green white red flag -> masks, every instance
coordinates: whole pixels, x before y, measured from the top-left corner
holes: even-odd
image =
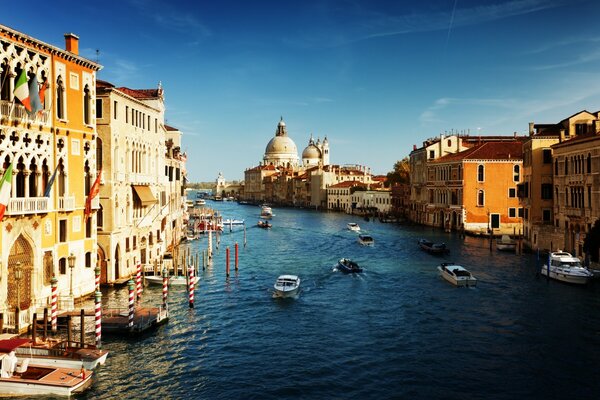
[[[0,222],[3,217],[9,201],[10,199],[10,195],[12,184],[12,174],[13,168],[11,163],[8,168],[5,172],[0,183]]]
[[[30,102],[30,97],[29,88],[27,80],[27,75],[24,69],[20,75],[16,83],[13,93],[16,98],[21,102],[28,112],[31,112],[32,110]]]

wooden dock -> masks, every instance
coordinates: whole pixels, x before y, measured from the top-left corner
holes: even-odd
[[[136,307],[134,312],[133,325],[131,328],[129,325],[129,311],[127,308],[111,309],[103,309],[102,322],[102,334],[116,334],[133,335],[140,334],[154,328],[166,323],[168,320],[168,311],[159,307],[150,308]]]

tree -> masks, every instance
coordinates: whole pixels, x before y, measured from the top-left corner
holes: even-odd
[[[387,174],[387,179],[386,186],[397,184],[406,184],[410,183],[410,169],[409,158],[405,157],[404,159],[397,161],[394,165],[393,170]]]

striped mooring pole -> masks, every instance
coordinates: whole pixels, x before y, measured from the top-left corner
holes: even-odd
[[[101,270],[99,265],[97,265],[94,271],[95,273],[95,291],[100,291],[100,278]]]
[[[99,290],[95,292],[95,330],[96,344],[97,348],[101,348],[101,322],[102,318],[101,305],[101,301],[102,295]]]
[[[194,306],[194,297],[195,277],[194,270],[193,266],[190,265],[188,270],[189,288],[189,308],[193,308]]]
[[[135,292],[135,284],[134,282],[131,278],[128,282],[129,296],[129,311],[128,328],[133,331],[134,322],[134,318]]]
[[[51,329],[53,333],[57,333],[57,286],[58,280],[54,275],[51,279]]]
[[[137,266],[136,279],[136,289],[137,295],[136,297],[138,301],[140,301],[142,296],[142,267],[140,262]]]
[[[162,305],[165,310],[167,309],[168,289],[168,281],[169,277],[167,276],[168,272],[166,268],[163,268],[162,272],[163,282],[163,288],[162,295],[163,301]]]

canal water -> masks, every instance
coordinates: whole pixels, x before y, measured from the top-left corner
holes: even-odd
[[[225,228],[212,267],[201,272],[193,309],[189,309],[184,289],[172,289],[169,300],[170,322],[143,337],[133,339],[104,337],[103,346],[111,352],[106,364],[97,370],[93,387],[80,398],[99,399],[132,398],[160,399],[454,399],[477,398],[494,399],[588,399],[600,397],[600,282],[581,288],[538,277],[536,255],[520,255],[490,251],[487,239],[456,236],[427,228],[378,223],[343,214],[293,209],[275,208],[270,231],[256,227],[260,208],[229,202],[208,202],[208,206],[220,210],[225,218],[246,219],[246,248],[242,227]],[[442,279],[435,267],[444,260],[464,264],[479,280],[476,288],[456,288]],[[284,273],[298,274],[302,279],[301,292],[296,299],[273,299],[272,288],[276,277]],[[420,237],[446,242],[452,251],[443,258],[422,252],[416,243]],[[350,257],[364,268],[363,274],[345,275],[333,268],[340,257]],[[356,233],[346,229],[347,222],[356,222],[376,240],[373,248],[359,246]],[[111,305],[127,306],[126,288],[108,291],[104,299]],[[161,287],[145,287],[143,304],[158,305],[161,301]],[[189,243],[192,255],[208,247],[205,238]],[[231,277],[225,275],[225,246],[231,249]],[[233,268],[233,249],[236,241],[240,247],[238,273]]]

